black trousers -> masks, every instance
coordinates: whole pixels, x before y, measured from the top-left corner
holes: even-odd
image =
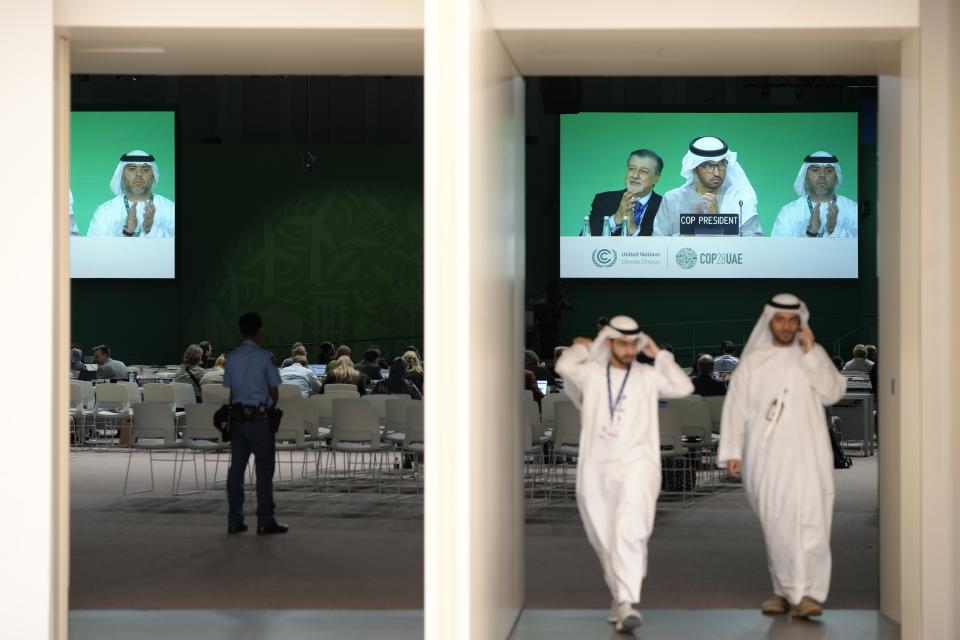
[[[228,524],[232,526],[243,524],[244,520],[243,504],[244,500],[244,476],[251,452],[254,456],[256,465],[257,527],[266,527],[274,524],[274,505],[272,491],[272,482],[275,466],[275,444],[274,437],[268,427],[265,419],[246,421],[232,420],[231,425],[231,453],[232,457],[227,480],[227,489],[229,508]]]

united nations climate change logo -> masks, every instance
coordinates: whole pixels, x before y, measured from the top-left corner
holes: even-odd
[[[608,248],[603,248],[592,251],[592,262],[598,267],[606,268],[611,267],[616,263],[617,259],[616,251]]]
[[[684,248],[677,251],[675,258],[678,266],[684,269],[692,269],[697,263],[697,255],[696,251],[690,248]]]

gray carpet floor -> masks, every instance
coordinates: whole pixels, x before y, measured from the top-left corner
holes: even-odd
[[[225,535],[226,501],[222,488],[191,496],[170,497],[171,463],[155,464],[158,494],[120,496],[127,453],[82,451],[71,457],[71,609],[416,609],[422,607],[422,498],[413,495],[317,493],[277,485],[277,517],[292,526],[287,536]],[[644,609],[753,609],[770,591],[760,528],[739,486],[722,494],[698,498],[686,509],[667,501],[658,512],[643,596]],[[601,609],[610,605],[597,561],[587,542],[573,501],[529,501],[526,537],[527,608]],[[876,458],[857,459],[852,470],[836,471],[837,493],[832,544],[834,556],[833,589],[827,605],[834,609],[875,609],[878,597]],[[146,455],[135,454],[131,483],[138,488],[150,481]]]

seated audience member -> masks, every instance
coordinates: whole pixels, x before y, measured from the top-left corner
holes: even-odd
[[[409,394],[412,399],[421,400],[422,396],[419,390],[413,382],[406,378],[407,366],[402,357],[397,357],[390,363],[388,378],[382,379],[375,384],[371,392],[373,394]]]
[[[596,328],[598,333],[605,327],[609,324],[609,318],[606,316],[599,316],[596,321]]]
[[[200,365],[203,353],[199,345],[192,344],[187,347],[184,353],[180,366],[173,379],[174,382],[187,383],[192,385],[197,399],[201,398],[200,382],[205,372]]]
[[[326,341],[319,343],[318,354],[316,362],[323,365],[327,365],[330,361],[334,359],[335,350],[332,343]]]
[[[524,389],[532,392],[534,400],[536,401],[539,406],[544,395],[540,390],[534,372],[529,369],[524,369]]]
[[[127,379],[127,366],[121,361],[112,359],[110,348],[106,345],[99,345],[94,348],[93,354],[94,359],[98,367],[96,371],[96,379]]]
[[[378,381],[383,379],[381,372],[381,368],[379,364],[381,353],[378,348],[372,346],[364,353],[364,359],[359,363],[355,365],[356,369],[365,375],[371,380]]]
[[[876,365],[878,354],[878,350],[876,346],[871,344],[865,346],[867,354],[866,355],[867,360],[874,362]]]
[[[844,372],[857,372],[868,373],[875,363],[867,358],[867,348],[862,344],[857,344],[853,349],[853,358],[845,363],[843,369]]]
[[[566,346],[556,346],[553,351],[553,359],[551,363],[547,368],[556,383],[556,378],[561,377],[557,375],[555,369],[556,363],[566,348]]]
[[[197,344],[201,347],[203,354],[200,366],[205,369],[209,369],[214,366],[215,361],[212,355],[213,349],[212,344],[208,341],[202,341]]]
[[[327,365],[327,373],[339,366],[340,359],[345,356],[349,357],[352,355],[352,351],[349,346],[341,345],[336,350],[333,358]]]
[[[73,343],[71,346],[71,366],[70,364],[71,371],[85,371],[86,367],[83,361],[83,354],[78,343]]]
[[[294,357],[298,356],[298,355],[306,357],[307,353],[305,348],[302,343],[298,342],[294,342],[291,348],[291,356],[285,359],[281,364],[281,368],[285,368],[290,366],[293,362]]]
[[[714,364],[715,372],[721,380],[726,381],[736,368],[740,360],[735,355],[736,351],[736,347],[732,341],[725,340],[721,342],[720,351],[720,355],[714,359]]]
[[[694,393],[704,397],[711,396],[722,396],[726,395],[727,387],[725,383],[714,377],[714,358],[708,354],[702,354],[697,361],[697,367],[698,375],[693,379]]]
[[[213,366],[206,370],[200,381],[201,387],[210,384],[223,384],[224,371],[225,355],[221,354],[214,362]]]
[[[295,355],[292,359],[293,361],[291,365],[281,369],[280,376],[282,383],[295,384],[299,386],[302,397],[306,398],[310,396],[322,393],[322,386],[318,378],[308,367],[308,361],[305,355]]]
[[[554,386],[556,382],[554,377],[540,359],[535,351],[527,349],[524,353],[525,368],[533,372],[537,380],[547,380],[549,386]]]
[[[407,366],[407,372],[406,377],[417,386],[423,396],[424,393],[424,384],[423,367],[419,356],[415,350],[407,350],[402,357]]]
[[[842,371],[844,366],[844,362],[840,356],[834,355],[831,359],[838,371]]]
[[[361,396],[366,394],[366,377],[359,371],[354,366],[352,361],[348,355],[343,355],[336,361],[337,365],[332,372],[328,366],[326,377],[323,386],[324,390],[328,384],[348,384],[355,385],[358,391]]]

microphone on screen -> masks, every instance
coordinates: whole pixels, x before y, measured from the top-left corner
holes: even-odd
[[[739,202],[740,216],[742,221],[742,212],[743,202],[741,199]]]

